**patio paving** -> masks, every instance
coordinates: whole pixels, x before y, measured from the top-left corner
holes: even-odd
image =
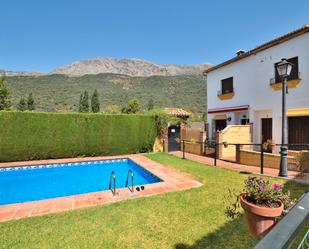
[[[195,180],[189,175],[164,166],[147,158],[139,154],[134,155],[128,155],[108,157],[96,157],[74,158],[61,159],[18,162],[0,163],[0,167],[45,164],[59,163],[104,160],[122,158],[129,158],[163,180],[162,182],[145,185],[145,190],[131,192],[128,188],[118,188],[115,197],[109,189],[108,190],[77,195],[28,202],[4,205],[0,205],[0,222],[52,213],[67,211],[82,208],[111,203],[124,200],[155,195],[158,194],[195,188],[202,186],[202,183]]]
[[[231,162],[217,159],[217,167],[233,170],[239,172],[248,172],[256,174],[260,174],[260,167],[247,165],[244,165]],[[214,159],[212,158],[198,155],[185,152],[185,158],[194,161],[199,162],[205,164],[214,166]],[[308,174],[301,173],[297,171],[293,171],[289,170],[288,173],[288,177],[285,179],[295,180],[300,182],[309,184],[309,174],[307,173]],[[270,168],[264,167],[264,176],[278,177],[279,170],[277,169]],[[173,155],[182,158],[183,156],[183,152],[181,151],[175,151],[169,153]]]

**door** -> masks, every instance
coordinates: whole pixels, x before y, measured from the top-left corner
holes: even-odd
[[[173,125],[173,126],[168,127],[168,151],[179,151],[180,149],[180,127],[178,126]]]
[[[225,129],[227,125],[227,121],[225,120],[215,120],[215,125],[216,131],[220,131],[224,129],[224,127]]]
[[[309,144],[309,117],[305,116],[303,117],[292,117],[288,118],[288,143],[291,144]],[[289,146],[289,149],[297,150],[301,150],[304,149],[308,150],[308,147],[302,146]]]
[[[272,140],[272,118],[263,118],[261,119],[262,127],[262,143],[264,143],[268,140]]]

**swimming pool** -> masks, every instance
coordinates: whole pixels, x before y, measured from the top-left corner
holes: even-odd
[[[0,205],[39,200],[100,191],[109,189],[111,173],[114,171],[116,176],[116,188],[122,188],[126,187],[126,181],[129,169],[134,173],[134,185],[137,186],[159,182],[162,180],[130,159],[124,158],[121,159],[94,161],[54,164],[36,165],[16,167],[6,167],[0,168]],[[131,179],[128,184],[131,185]]]

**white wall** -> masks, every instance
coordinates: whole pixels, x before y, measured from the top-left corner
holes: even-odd
[[[288,109],[309,107],[309,33],[307,33],[275,46],[263,51],[208,73],[207,77],[208,109],[212,109],[245,105],[250,105],[250,120],[254,120],[254,126],[258,126],[258,120],[254,115],[256,111],[271,110],[273,119],[273,141],[280,143],[280,139],[281,127],[280,123],[281,115],[281,91],[276,91],[270,86],[269,82],[275,75],[274,63],[278,62],[283,58],[290,58],[298,56],[299,70],[301,74],[301,81],[297,88],[289,89],[289,93],[287,96],[287,107]],[[226,100],[220,100],[217,96],[217,91],[221,89],[221,80],[229,77],[233,77],[233,82],[235,95],[232,99]],[[254,139],[258,141],[259,128],[255,128],[254,133]],[[212,115],[209,115],[208,120],[210,124]]]

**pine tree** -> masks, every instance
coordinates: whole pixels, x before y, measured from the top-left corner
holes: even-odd
[[[148,111],[155,109],[154,108],[154,102],[152,98],[148,101]]]
[[[98,113],[100,110],[100,104],[99,99],[98,92],[95,88],[95,90],[91,98],[91,109],[93,113]]]
[[[89,98],[88,93],[87,91],[83,91],[85,92],[81,94],[79,102],[79,112],[80,112],[84,113],[89,112]]]
[[[1,77],[0,78],[0,111],[3,110],[9,109],[9,108],[11,105],[9,97],[10,97],[10,92],[6,85],[5,81],[5,77],[3,76]]]
[[[28,110],[27,109],[27,105],[26,101],[22,96],[17,106],[17,110],[22,111]]]
[[[89,112],[89,96],[87,91],[84,91],[83,101],[82,102],[83,108],[83,112]]]
[[[78,112],[82,112],[83,109],[82,106],[83,94],[83,92],[80,96],[78,108]]]
[[[35,110],[35,106],[33,97],[32,93],[30,93],[27,99],[27,109],[31,111]]]

